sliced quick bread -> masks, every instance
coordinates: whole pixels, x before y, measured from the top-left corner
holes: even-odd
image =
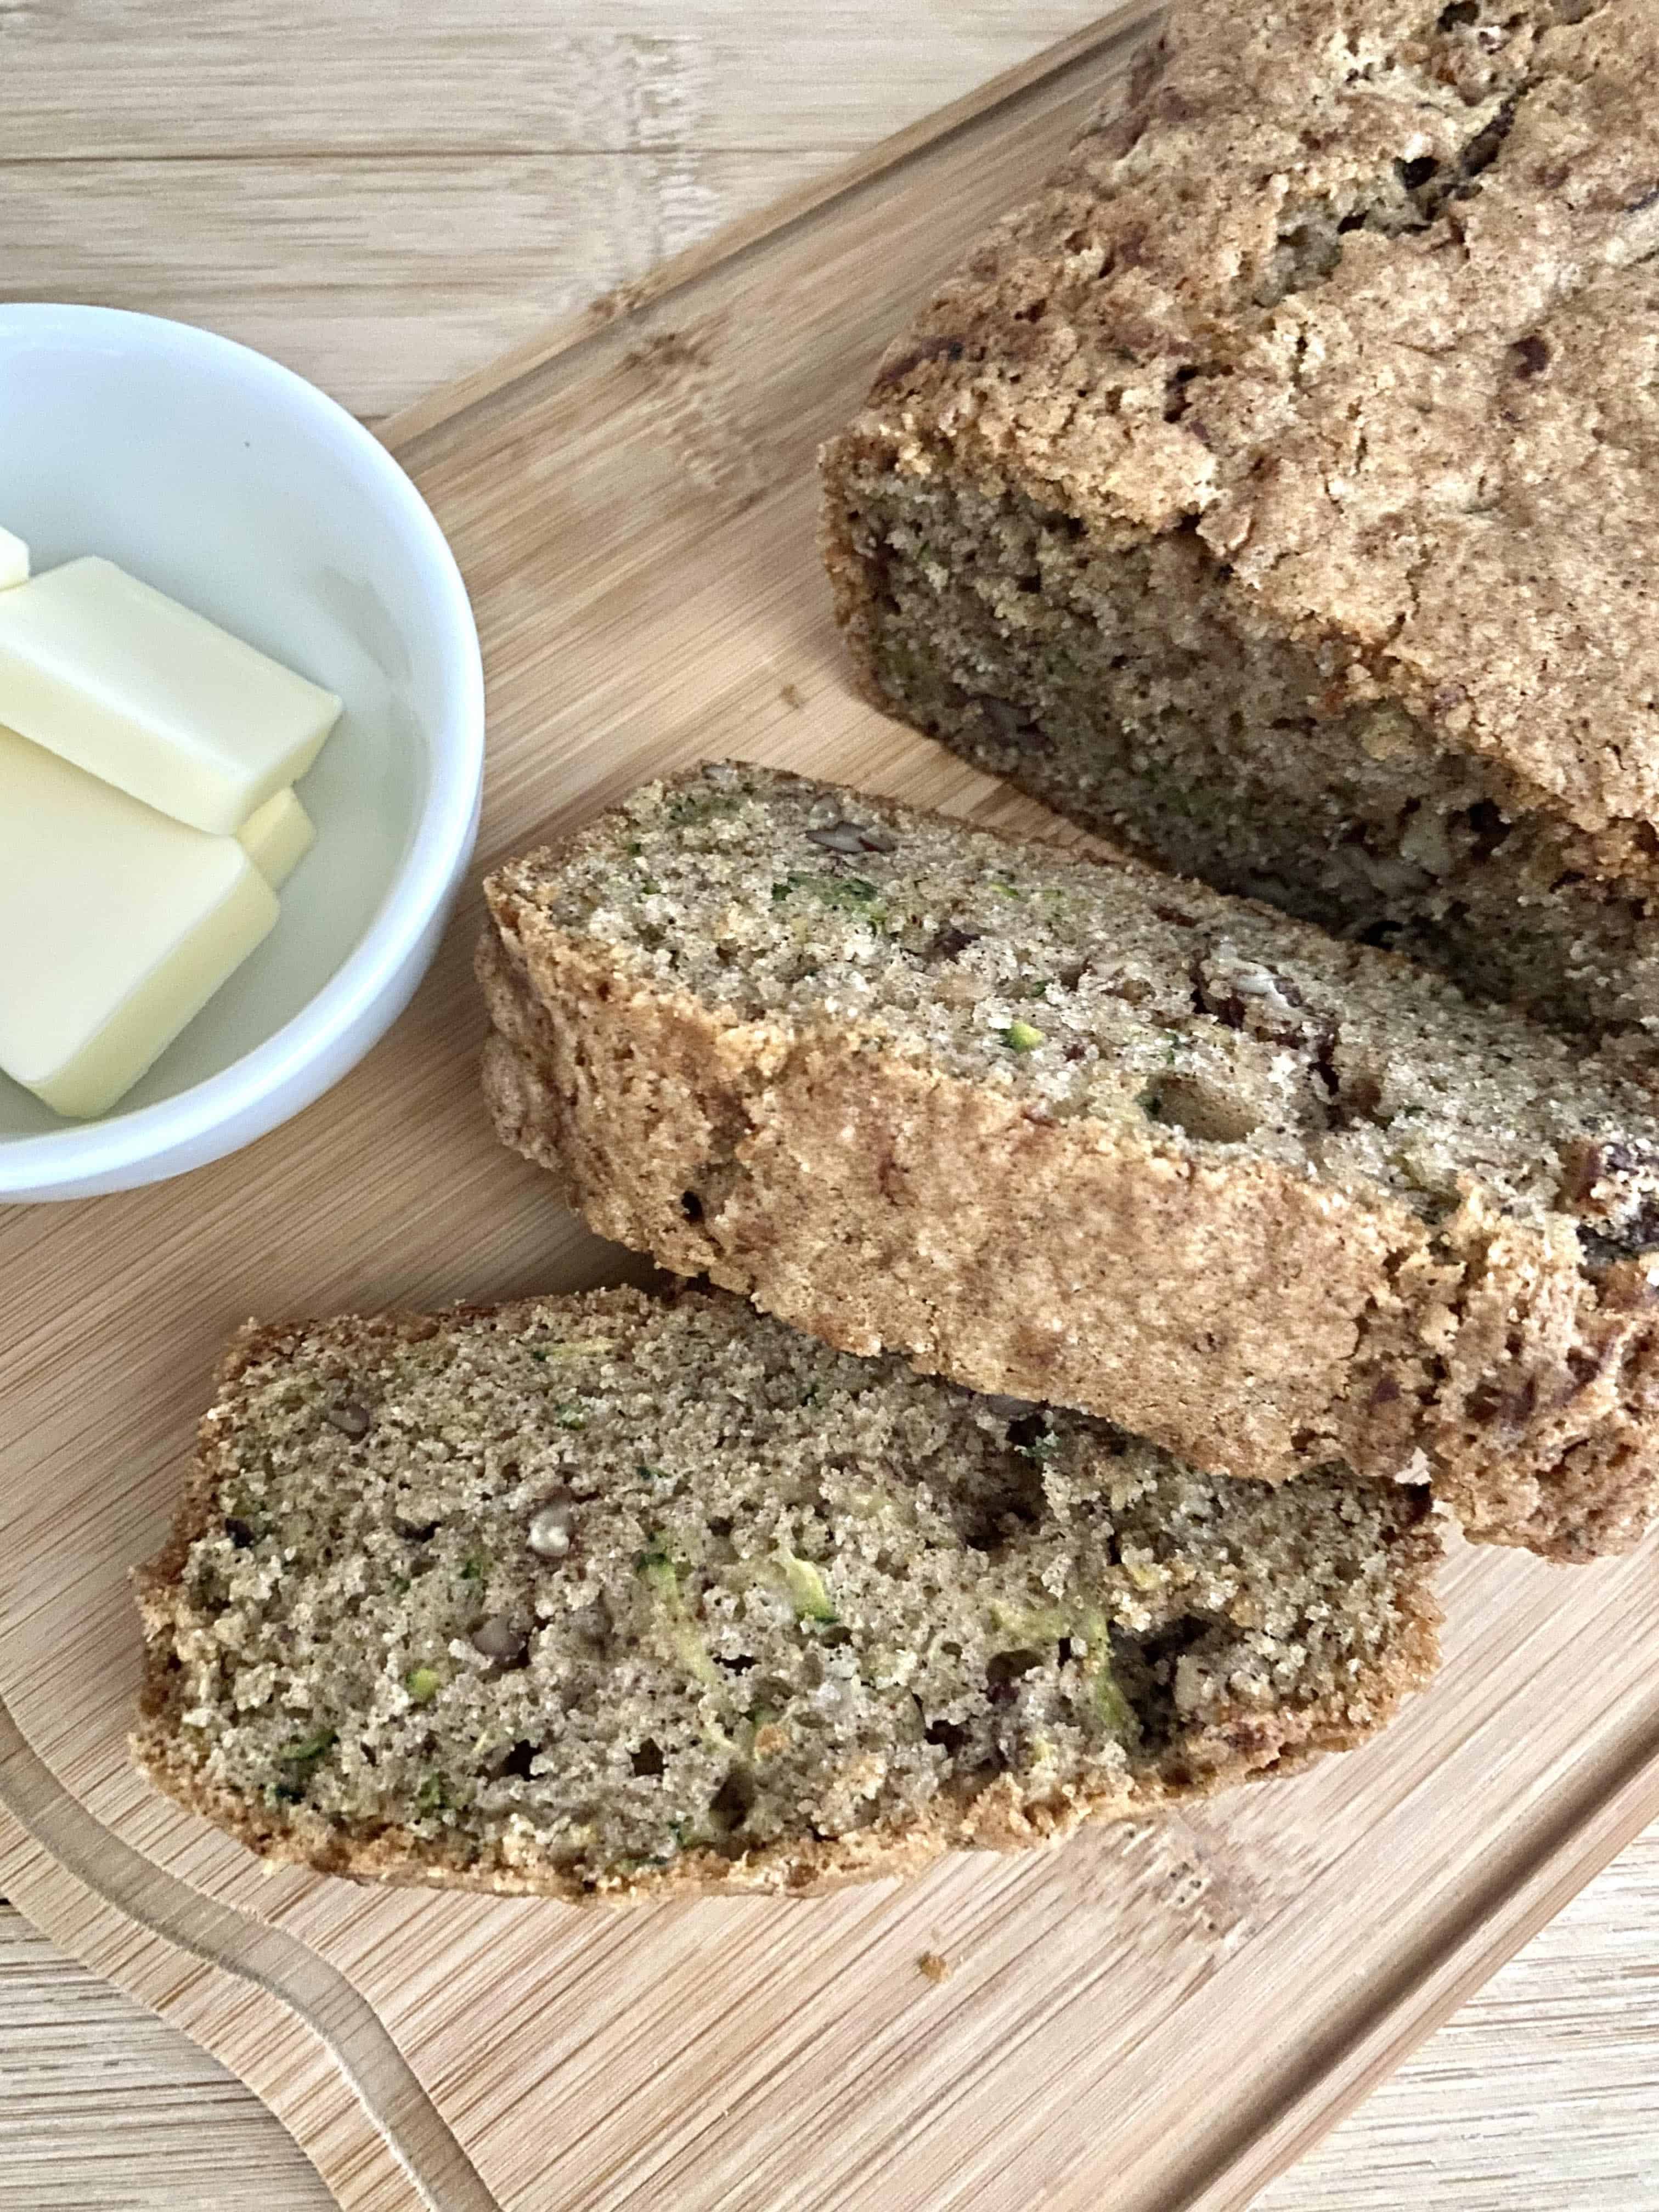
[[[1133,864],[1096,861],[777,772],[729,763],[641,790],[574,839],[498,869],[478,964],[497,1035],[486,1054],[485,1085],[502,1137],[552,1169],[593,1226],[686,1276],[703,1274],[848,1351],[893,1351],[973,1387],[1080,1407],[1156,1439],[1208,1471],[1273,1480],[1340,1460],[1368,1476],[1429,1476],[1472,1534],[1573,1559],[1629,1547],[1648,1522],[1659,1457],[1659,1110],[1620,1066],[1390,955]]]
[[[172,1541],[140,1581],[148,1658],[134,1755],[158,1786],[265,1854],[360,1877],[586,1897],[708,1887],[801,1890],[909,1869],[953,1846],[1013,1847],[1295,1765],[1374,1731],[1436,1663],[1437,1531],[1424,1492],[1329,1474],[1287,1487],[1215,1481],[1090,1418],[975,1396],[886,1360],[842,1356],[717,1292],[663,1300],[623,1290],[482,1309],[248,1328],[228,1355]]]

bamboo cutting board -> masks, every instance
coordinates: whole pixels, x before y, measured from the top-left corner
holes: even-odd
[[[254,1861],[139,1784],[123,1755],[139,1654],[125,1574],[159,1544],[219,1344],[243,1316],[495,1296],[602,1279],[627,1263],[576,1230],[533,1170],[493,1144],[475,1087],[482,1019],[468,975],[474,896],[410,1013],[362,1067],[285,1131],[181,1182],[76,1206],[1,1212],[0,1887],[57,1941],[161,2010],[235,2068],[290,2127],[344,2206],[463,2212],[873,2212],[1241,2207],[1659,1811],[1659,1601],[1652,1554],[1580,1571],[1460,1548],[1449,1567],[1446,1671],[1379,1745],[1168,1821],[1100,1829],[1035,1857],[959,1856],[922,1876],[812,1900],[704,1899],[619,1913],[531,1901],[369,1891]],[[812,448],[853,407],[881,344],[943,263],[1031,185],[1126,63],[1150,11],[1133,4],[1035,65],[396,423],[388,434],[447,529],[471,587],[486,651],[492,719],[482,862],[579,819],[640,778],[711,752],[738,752],[1018,825],[1041,815],[849,697],[813,552]]]

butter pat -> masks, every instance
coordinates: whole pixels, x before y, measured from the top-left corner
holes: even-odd
[[[28,545],[21,538],[0,527],[0,591],[27,582],[30,571],[30,556]]]
[[[307,811],[290,788],[284,788],[258,808],[238,832],[238,841],[273,890],[280,889],[315,840],[315,829]]]
[[[159,813],[3,727],[0,729],[0,1067],[63,1115],[88,1117],[112,1107],[272,927],[279,911],[274,892],[234,838],[210,836]]]
[[[89,556],[48,571],[0,595],[0,722],[155,808],[203,831],[233,836],[259,805],[308,769],[341,711],[339,700],[102,558]]]

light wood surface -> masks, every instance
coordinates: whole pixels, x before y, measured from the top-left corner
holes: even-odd
[[[785,1943],[766,1989],[766,1932],[720,1907],[659,1926],[650,1951],[612,1931],[570,1927],[568,1915],[359,1899],[332,1884],[249,1883],[245,1864],[127,1784],[118,1757],[118,1705],[131,1675],[119,1565],[142,1553],[166,1509],[177,1452],[219,1324],[248,1301],[255,1223],[283,1190],[337,1182],[340,1159],[372,1179],[382,1099],[424,1119],[444,1205],[387,1171],[384,1211],[349,1247],[301,1228],[275,1259],[261,1249],[259,1302],[294,1305],[548,1282],[599,1261],[550,1218],[518,1167],[481,1151],[464,1075],[477,1030],[455,937],[398,1040],[295,1130],[248,1155],[252,1198],[228,1170],[190,1184],[195,1211],[182,1216],[164,1193],[64,1211],[45,1282],[33,1222],[0,1217],[0,1340],[18,1350],[29,1489],[68,1449],[86,1468],[67,1500],[61,1492],[9,1516],[22,1566],[9,1577],[0,1678],[52,1766],[150,1864],[301,1938],[374,1998],[505,2203],[634,2202],[665,2169],[623,2148],[648,2112],[652,2056],[624,2019],[584,2020],[588,2041],[565,2031],[592,1974],[644,1972],[655,2018],[677,1973],[695,2003],[710,1940],[734,1936],[756,2007],[776,2003],[781,1967],[793,2014],[809,1994],[841,2009],[846,2041],[821,2023],[737,2049],[702,2016],[697,2032],[717,2063],[678,2124],[698,2138],[666,2165],[678,2190],[661,2201],[698,2203],[760,2156],[756,2137],[812,2112],[812,2172],[805,2179],[775,2147],[755,2205],[836,2202],[818,2148],[830,2112],[819,2094],[826,2064],[859,2089],[854,2052],[872,2045],[885,2081],[854,2099],[860,2141],[836,2184],[860,2176],[859,2202],[956,2203],[970,2180],[980,2202],[1030,2202],[1038,2179],[1053,2182],[1054,2203],[1118,2179],[1120,2142],[1100,2118],[1166,2099],[1225,1983],[1226,2005],[1306,2008],[1317,1963],[1317,1922],[1299,1908],[1310,1878],[1322,1885],[1328,1921],[1334,1901],[1388,1895],[1397,1916],[1327,1959],[1328,1986],[1309,2016],[1334,2033],[1270,2021],[1238,2046],[1279,2100],[1277,2128],[1239,2130],[1206,2203],[1238,2202],[1323,2116],[1321,2096],[1346,2096],[1397,2055],[1397,2045],[1547,1913],[1640,1816],[1650,1797],[1654,1717],[1641,1675],[1656,1648],[1650,1561],[1607,1571],[1555,1601],[1563,1579],[1522,1562],[1460,1560],[1455,1577],[1464,1681],[1424,1704],[1390,1754],[1405,1770],[1357,1762],[1152,1837],[1096,1838],[1027,1873],[971,1863],[920,1896],[826,1901],[823,1927]],[[946,213],[896,232],[890,207],[793,272],[801,328],[757,362],[741,318],[753,270],[728,292],[697,295],[690,334],[674,312],[617,337],[604,362],[565,356],[519,386],[483,386],[459,421],[434,418],[410,455],[455,537],[485,618],[496,757],[485,848],[514,842],[531,824],[614,787],[632,772],[618,750],[642,726],[636,758],[664,759],[714,744],[832,766],[908,793],[973,804],[985,787],[851,707],[840,689],[793,487],[919,275],[904,257],[945,248],[965,194],[1010,197],[1015,166],[1037,157],[1029,118],[994,157],[1011,165],[1001,185],[982,161],[934,177],[957,182]],[[1353,2122],[1271,2188],[1273,2208],[1393,2206],[1413,2195],[1468,2210],[1586,2203],[1637,2212],[1659,2198],[1638,2130],[1651,2114],[1656,1983],[1641,1972],[1644,1932],[1659,1924],[1653,1855],[1629,1860],[1589,1893],[1615,1903],[1584,1949],[1554,1949],[1573,1921],[1505,1972]],[[65,50],[117,16],[143,52],[132,84],[198,69],[204,96],[178,118],[182,173],[219,164],[252,179],[248,239],[290,198],[313,228],[304,342],[337,349],[338,372],[274,343],[366,412],[425,388],[385,379],[385,328],[395,320],[372,281],[329,292],[331,238],[349,244],[380,220],[367,201],[330,232],[330,204],[382,161],[389,176],[410,167],[398,132],[429,89],[454,10],[413,10],[427,60],[411,76],[386,60],[371,11],[349,9],[356,121],[337,80],[323,96],[331,146],[280,135],[293,119],[248,99],[250,55],[281,85],[299,64],[258,9],[0,10],[0,68],[21,54],[25,96],[71,162],[42,153],[43,131],[27,130],[23,167],[69,168],[87,156],[71,126],[57,131],[40,42],[56,21]],[[20,1895],[85,1954],[229,2055],[285,2111],[356,2203],[410,2201],[394,2164],[343,2104],[328,2059],[267,1996],[229,1996],[222,1975],[139,1936],[68,1880],[46,1875],[15,1834],[6,1861]],[[544,298],[485,344],[463,293],[472,270],[461,245],[515,163],[535,231],[535,162],[543,158],[633,165],[659,149],[575,144],[555,104],[453,57],[455,167],[471,217],[458,216],[426,298],[460,349],[446,366],[465,368],[591,289]],[[0,2009],[0,2203],[185,2204],[198,2172],[204,2204],[324,2202],[307,2168],[219,2171],[197,2149],[140,2180],[88,2148],[84,2168],[7,2147],[28,2144],[38,2106],[12,2104],[8,2010]],[[150,289],[141,298],[91,282],[28,287],[189,311],[189,283],[223,311],[198,316],[240,333],[232,317],[288,273],[282,252],[239,264],[228,179],[178,204],[196,211],[170,231],[165,214],[85,222],[82,255],[128,250]],[[125,1364],[120,1389],[88,1393],[49,1356],[67,1288],[85,1295],[94,1272]],[[161,156],[143,100],[89,70],[113,125],[102,145],[153,182]],[[707,111],[722,159],[781,158],[769,192],[822,164],[730,128],[728,69]],[[952,16],[969,42],[1008,37],[1006,8],[884,11],[880,35],[863,49],[891,58],[917,19]],[[590,42],[557,46],[559,69],[592,65],[597,87],[605,41],[640,38],[656,9],[594,8]],[[675,36],[741,60],[746,8],[681,9]],[[1024,2113],[984,2134],[975,2106],[1015,2082],[1037,2083],[1051,2124],[1034,2136]],[[1574,2072],[1588,2016],[1583,1989],[1618,1962],[1595,2069]],[[568,2196],[547,2177],[574,2132],[599,2132],[598,2168]],[[1131,2175],[1126,2203],[1198,2202],[1204,2160],[1186,2156],[1184,2198],[1151,2196],[1182,2156]],[[958,2146],[918,2124],[907,2099],[938,2102],[981,2147],[964,2169]],[[1164,2107],[1218,2143],[1228,2116],[1195,2093]],[[502,1988],[504,1946],[533,1940],[535,1971]],[[606,478],[606,463],[632,433],[656,441],[637,465]],[[958,1972],[935,1992],[914,1960],[943,1949]],[[894,121],[909,85],[859,79]],[[560,524],[581,523],[590,556],[571,562],[556,543]],[[500,27],[516,67],[531,70],[521,14]],[[487,78],[505,118],[466,137]],[[822,74],[787,88],[802,114],[828,98]],[[868,1988],[850,1998],[835,1964],[849,1945]],[[448,1219],[460,1208],[479,1225],[463,1261]],[[123,1209],[128,1264],[112,1267],[106,1240]],[[409,253],[436,249],[414,200]],[[387,253],[374,273],[388,291],[408,261]],[[371,57],[388,78],[382,99],[364,94]],[[332,182],[307,198],[307,173],[331,161]],[[696,57],[676,48],[669,60],[696,76]],[[163,2104],[138,2092],[148,2126]],[[405,319],[418,329],[422,309],[412,291]]]
[[[179,315],[274,353],[372,420],[488,362],[562,315],[1068,33],[1099,11],[1089,0],[0,0],[0,185],[5,212],[0,287],[10,299],[75,297]]]
[[[1354,2113],[1256,2198],[1259,2212],[1650,2212],[1658,2206],[1659,1978],[1653,1931],[1659,1881],[1659,1832],[1649,1832],[1583,1891]],[[274,2118],[210,2056],[58,1950],[14,1913],[0,1911],[0,2205],[24,2212],[329,2212],[331,2198],[311,2166]]]

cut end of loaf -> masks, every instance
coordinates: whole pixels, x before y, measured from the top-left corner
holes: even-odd
[[[1083,825],[1127,843],[1161,865],[1441,969],[1474,997],[1516,1005],[1568,1031],[1640,1037],[1659,1023],[1659,867],[1642,823],[1575,824],[1522,778],[1455,744],[1395,699],[1334,707],[1328,655],[1263,621],[1195,538],[1182,532],[1138,546],[1103,548],[1020,489],[991,494],[936,468],[913,478],[894,465],[895,438],[856,438],[834,465],[839,599],[864,691],[878,704]]]

